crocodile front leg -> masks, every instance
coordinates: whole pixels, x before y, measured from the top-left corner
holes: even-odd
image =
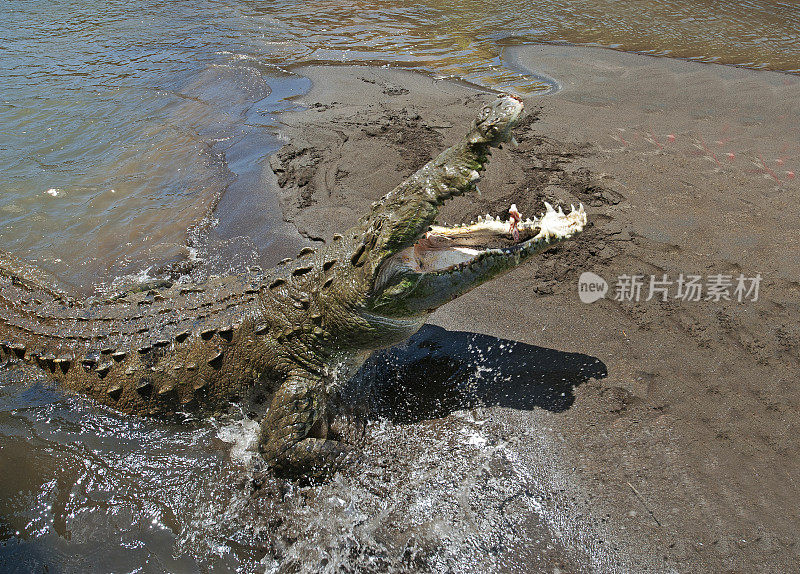
[[[268,410],[261,423],[259,441],[259,451],[269,465],[279,475],[326,474],[346,457],[350,450],[344,443],[326,438],[328,425],[324,383],[321,377],[302,371],[294,371],[277,391]]]

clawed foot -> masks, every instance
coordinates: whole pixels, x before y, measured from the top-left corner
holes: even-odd
[[[284,452],[281,456],[267,461],[277,477],[295,479],[301,477],[319,480],[326,480],[347,461],[353,458],[354,452],[350,446],[338,441],[314,438],[306,438]]]
[[[294,372],[280,387],[274,396],[268,411],[261,424],[261,433],[259,441],[259,452],[276,476],[288,478],[307,477],[317,479],[329,477],[351,454],[352,450],[350,446],[342,442],[328,438],[329,428],[328,413],[324,391],[319,391],[325,384],[317,377],[305,372]]]

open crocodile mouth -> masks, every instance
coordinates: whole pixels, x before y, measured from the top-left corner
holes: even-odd
[[[477,221],[451,227],[434,225],[412,246],[401,251],[396,256],[404,267],[418,273],[443,273],[460,270],[485,255],[512,256],[530,247],[532,243],[540,244],[568,238],[582,230],[588,220],[582,203],[577,209],[572,205],[570,212],[565,214],[561,207],[555,208],[545,201],[546,211],[539,217],[523,220],[516,206],[512,204],[506,221],[490,215],[479,216]]]

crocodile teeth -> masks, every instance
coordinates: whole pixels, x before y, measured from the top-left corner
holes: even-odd
[[[544,203],[546,208],[546,214],[555,213],[555,211],[553,207],[550,203],[545,201]]]

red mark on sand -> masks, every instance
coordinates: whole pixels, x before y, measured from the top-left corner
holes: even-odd
[[[655,135],[652,130],[648,132],[647,132],[652,141],[659,149],[663,150],[663,146],[659,143]]]
[[[617,128],[619,132],[619,134],[617,137],[624,145],[628,146],[631,144],[622,136],[622,132],[626,130],[623,128]]]
[[[706,152],[714,161],[717,165],[721,167],[721,164],[715,153],[709,149],[704,140],[702,136],[700,136],[700,140],[699,140],[702,146],[702,147]]]
[[[760,161],[764,171],[767,174],[773,179],[777,182],[781,181],[779,179],[773,170],[767,166],[761,155],[759,155],[757,156]]]

